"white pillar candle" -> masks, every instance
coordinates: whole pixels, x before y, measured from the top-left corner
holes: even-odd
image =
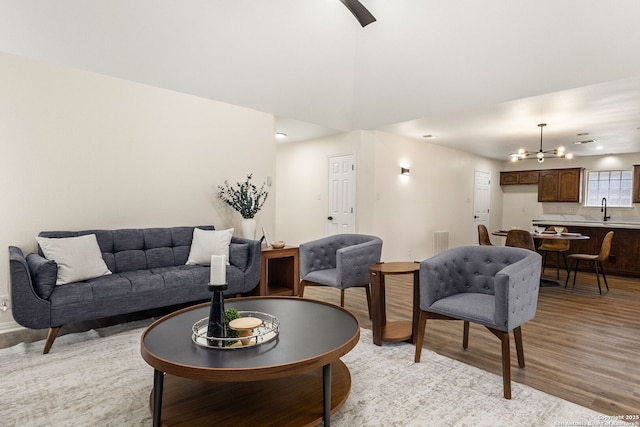
[[[224,255],[212,255],[211,257],[210,280],[210,284],[217,285],[221,285],[226,283],[226,266],[225,259]]]

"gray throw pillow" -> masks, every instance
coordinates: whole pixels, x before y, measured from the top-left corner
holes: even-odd
[[[57,265],[55,261],[47,259],[35,253],[31,253],[27,255],[26,260],[29,267],[33,285],[37,294],[44,299],[49,299],[49,298],[56,286],[57,272]]]
[[[230,264],[235,266],[239,268],[244,272],[247,267],[249,255],[249,245],[245,243],[231,243],[229,247],[229,260]]]

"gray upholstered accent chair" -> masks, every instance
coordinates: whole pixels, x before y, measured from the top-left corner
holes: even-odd
[[[464,320],[463,349],[468,349],[469,322],[484,326],[502,341],[503,390],[505,399],[511,399],[509,331],[513,330],[518,358],[518,363],[521,368],[525,367],[521,330],[521,325],[535,317],[537,305],[541,267],[541,256],[536,252],[519,248],[495,246],[465,246],[448,250],[420,263],[420,315],[416,343],[415,362],[419,363],[427,319]]]
[[[338,234],[305,243],[299,245],[299,267],[300,279],[299,296],[303,297],[305,286],[318,285],[331,286],[341,290],[341,306],[344,307],[344,295],[345,289],[353,287],[365,287],[369,311],[370,307],[369,266],[381,261],[382,240],[375,236],[360,234]]]

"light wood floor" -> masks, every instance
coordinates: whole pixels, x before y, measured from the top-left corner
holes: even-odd
[[[526,368],[518,369],[512,335],[512,380],[608,415],[640,414],[640,279],[608,277],[610,291],[601,296],[598,291],[594,275],[580,272],[574,289],[564,289],[565,275],[561,272],[560,287],[541,287],[536,317],[522,327]],[[424,348],[501,376],[501,353],[499,341],[486,329],[477,325],[471,325],[469,347],[466,351],[462,349],[462,322],[441,321],[436,320],[427,322],[424,343]],[[387,277],[386,298],[388,319],[410,319],[412,297],[409,276]],[[347,289],[344,306],[355,314],[363,327],[370,328],[364,289]],[[319,299],[339,305],[339,291],[331,288],[314,286],[305,288],[305,297]],[[549,274],[542,277],[555,279],[555,271],[548,269]]]

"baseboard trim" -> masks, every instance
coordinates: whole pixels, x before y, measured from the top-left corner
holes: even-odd
[[[0,334],[18,331],[28,329],[21,326],[14,321],[7,321],[9,322],[4,322],[0,323]]]

